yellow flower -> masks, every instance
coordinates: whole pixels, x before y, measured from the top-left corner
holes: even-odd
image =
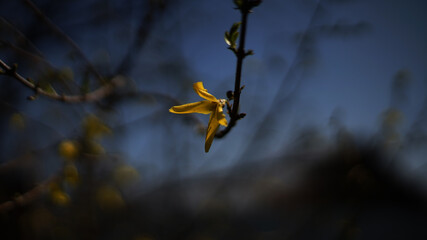
[[[203,82],[197,82],[193,84],[194,91],[202,98],[207,99],[202,101],[175,106],[169,109],[170,112],[178,114],[197,113],[206,114],[210,114],[210,117],[206,134],[205,147],[205,152],[208,152],[209,150],[215,135],[220,125],[227,126],[227,120],[223,111],[223,107],[227,101],[224,99],[218,99],[209,93],[207,91],[203,86]]]

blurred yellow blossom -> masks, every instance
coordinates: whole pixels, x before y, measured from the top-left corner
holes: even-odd
[[[114,171],[114,178],[115,182],[122,186],[129,184],[137,180],[139,176],[139,174],[137,170],[131,166],[127,165],[120,165],[122,166],[118,166]]]
[[[66,159],[69,160],[73,159],[77,157],[79,153],[79,149],[78,145],[79,144],[74,141],[69,140],[65,140],[60,143],[58,148],[59,152],[60,155]]]
[[[91,139],[95,138],[99,138],[107,134],[111,134],[112,132],[110,128],[106,125],[96,116],[92,114],[90,114],[85,118],[83,122],[83,126],[85,133],[86,137]]]
[[[86,142],[86,148],[87,153],[94,155],[101,155],[105,154],[105,150],[103,146],[95,141],[94,141],[91,140]]]
[[[59,206],[65,206],[69,204],[70,200],[70,198],[68,194],[63,191],[59,189],[56,189],[52,191],[51,190],[50,195],[52,200],[54,204],[58,205]]]
[[[79,175],[77,167],[73,164],[70,163],[70,164],[65,165],[64,169],[63,170],[64,177],[66,182],[72,186],[76,186],[78,184],[79,180]]]
[[[96,193],[96,198],[99,206],[103,209],[108,210],[112,210],[119,209],[123,207],[124,207],[125,203],[120,192],[115,188],[111,186],[106,185],[99,187]]]
[[[13,127],[17,129],[21,129],[25,128],[26,123],[25,119],[22,114],[16,113],[14,113],[10,118],[9,122],[11,127]]]

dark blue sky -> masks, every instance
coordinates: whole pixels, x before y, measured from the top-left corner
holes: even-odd
[[[403,69],[411,74],[410,81],[406,90],[408,98],[399,105],[405,119],[402,128],[402,134],[409,128],[421,109],[426,95],[427,64],[427,2],[420,0],[406,1],[359,0],[336,1],[294,0],[265,0],[249,17],[247,48],[254,50],[255,55],[245,59],[243,82],[246,86],[242,94],[241,111],[248,114],[225,139],[215,140],[208,155],[203,152],[204,137],[196,133],[193,126],[184,123],[182,116],[169,114],[167,104],[159,100],[149,104],[131,103],[117,107],[109,123],[113,126],[125,126],[110,141],[112,151],[120,152],[140,169],[151,169],[146,174],[155,176],[170,168],[178,168],[183,175],[231,165],[248,155],[246,150],[252,150],[250,157],[256,159],[267,158],[283,152],[292,142],[297,129],[307,126],[315,126],[327,136],[330,115],[338,108],[343,114],[343,124],[352,132],[363,137],[369,137],[379,130],[381,114],[391,106],[391,83],[396,73]],[[232,1],[173,1],[172,6],[167,8],[161,17],[155,15],[152,31],[141,51],[136,54],[132,69],[125,74],[134,81],[136,90],[160,92],[185,102],[199,101],[199,97],[192,91],[192,82],[203,81],[206,88],[218,98],[224,98],[226,91],[234,87],[235,56],[227,48],[222,35],[234,22],[239,21],[239,13],[233,9]],[[115,69],[135,37],[140,20],[147,6],[139,1],[106,1],[98,6],[92,1],[68,2],[69,8],[57,9],[46,1],[34,1],[45,10],[50,10],[52,21],[59,25],[104,72],[111,73],[107,69]],[[48,60],[58,67],[69,66],[67,55],[68,49],[49,36],[36,42]],[[42,100],[36,103],[24,103],[18,108],[27,114],[44,122],[44,112],[39,109],[65,109],[52,102]],[[74,134],[79,126],[78,122],[68,121],[72,124],[52,123],[52,127],[63,135]],[[1,15],[20,26],[24,25],[18,16],[26,16],[32,21],[31,15],[24,7],[21,14],[13,14],[4,7]],[[303,42],[299,37],[303,32],[310,37]],[[418,158],[410,168],[423,164]],[[207,122],[207,116],[197,116],[203,121]],[[15,8],[17,3],[10,3],[10,8]],[[31,31],[23,28],[24,33]],[[171,152],[176,157],[170,158]]]

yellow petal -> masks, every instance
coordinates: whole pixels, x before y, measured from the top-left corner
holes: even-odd
[[[216,111],[217,111],[217,115],[216,115],[218,123],[226,127],[228,124],[225,114],[223,112],[223,108],[219,105],[218,104]]]
[[[210,101],[205,100],[203,101],[185,104],[177,106],[174,106],[168,110],[172,113],[180,114],[193,113],[197,113],[208,114],[212,112],[215,108],[216,104]]]
[[[219,128],[219,124],[217,120],[217,111],[215,111],[211,114],[207,130],[205,144],[205,152],[208,152],[210,148],[216,133],[218,128]]]
[[[218,99],[209,93],[207,91],[204,87],[202,82],[197,82],[193,84],[193,88],[196,93],[201,97],[207,100],[215,102],[218,102]]]

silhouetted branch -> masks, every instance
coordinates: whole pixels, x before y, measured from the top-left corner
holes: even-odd
[[[11,43],[4,41],[0,40],[0,44],[3,46],[10,48],[15,53],[26,57],[35,62],[41,63],[51,68],[54,68],[47,60],[37,53],[37,54],[32,53]]]
[[[43,194],[48,191],[48,185],[58,177],[54,176],[49,179],[44,181],[25,193],[11,200],[1,203],[0,204],[0,213],[3,213],[8,212],[14,209],[19,206],[19,207],[24,206],[30,204],[36,200]]]
[[[18,35],[21,40],[27,45],[32,48],[32,49],[38,56],[36,57],[42,58],[44,57],[41,51],[25,36],[22,32],[18,30],[18,28],[8,21],[2,17],[0,17],[0,19],[3,23],[5,25],[9,28],[17,35]],[[2,42],[2,45],[6,44],[4,43],[6,42]],[[31,54],[35,56],[37,55],[33,54]],[[10,45],[12,45],[11,43]]]
[[[252,51],[247,53],[245,50],[245,45],[247,22],[248,14],[251,13],[252,6],[254,7],[252,2],[248,0],[244,0],[242,4],[239,9],[241,13],[241,25],[240,29],[241,31],[239,41],[239,45],[237,51],[234,51],[237,57],[237,61],[235,79],[235,84],[234,91],[232,95],[233,101],[231,108],[231,112],[229,111],[230,120],[226,128],[219,132],[214,136],[217,138],[221,138],[225,136],[236,124],[239,119],[243,118],[247,114],[239,113],[240,96],[242,88],[241,83],[242,67],[244,58],[248,55],[252,54]],[[230,109],[230,105],[227,105],[227,108]]]
[[[149,35],[151,29],[153,25],[154,14],[159,8],[162,12],[164,11],[165,3],[158,3],[154,1],[149,1],[149,8],[146,13],[142,19],[135,38],[132,43],[129,47],[124,57],[118,66],[115,72],[117,74],[124,74],[129,70],[131,66],[133,66],[134,57],[140,50],[144,45]]]
[[[100,83],[105,83],[105,80],[95,68],[83,52],[73,40],[53,23],[32,1],[28,0],[24,0],[24,1],[36,15],[39,19],[47,25],[55,34],[61,38],[66,42],[72,47],[79,57],[85,61],[89,70],[93,73]]]
[[[34,91],[36,95],[42,95],[48,97],[52,99],[69,103],[73,103],[90,102],[97,101],[103,98],[113,92],[116,87],[124,85],[124,80],[121,78],[114,78],[109,82],[105,84],[101,87],[89,93],[82,95],[61,95],[53,92],[49,92],[41,88],[36,84],[20,75],[20,74],[16,72],[16,67],[10,67],[0,59],[0,66],[3,70],[1,74],[7,75],[12,77]]]
[[[115,95],[116,99],[115,98],[116,102],[123,100],[134,100],[138,101],[142,99],[150,98],[158,100],[160,102],[164,102],[165,106],[176,105],[180,105],[184,103],[171,96],[160,92],[148,91],[143,91],[137,90],[139,91],[124,91]],[[194,115],[189,114],[185,117],[190,120],[195,126],[196,124],[196,128],[201,130],[202,133],[206,129],[206,125],[199,118]],[[124,124],[120,124],[114,127],[112,128],[114,129],[123,127],[128,124],[135,122],[143,121],[146,117],[142,117],[131,122],[128,122]]]
[[[298,79],[292,89],[285,95],[282,93],[286,92],[286,87],[289,87],[289,83],[292,77],[294,77],[301,63],[301,59],[306,49],[307,43],[310,39],[308,38],[316,19],[316,18],[322,9],[322,0],[319,0],[316,5],[304,30],[301,35],[300,40],[299,40],[296,53],[292,60],[290,67],[287,72],[285,76],[278,87],[276,92],[273,96],[273,100],[267,105],[264,107],[267,109],[265,114],[262,118],[260,122],[263,123],[268,122],[268,121],[276,110],[276,105],[283,105],[283,102],[290,100],[294,95],[299,88],[302,83],[301,83],[300,79]],[[260,124],[254,131],[254,133],[251,138],[247,140],[246,150],[242,151],[242,155],[247,154],[254,141],[256,141],[263,132],[265,125]]]

